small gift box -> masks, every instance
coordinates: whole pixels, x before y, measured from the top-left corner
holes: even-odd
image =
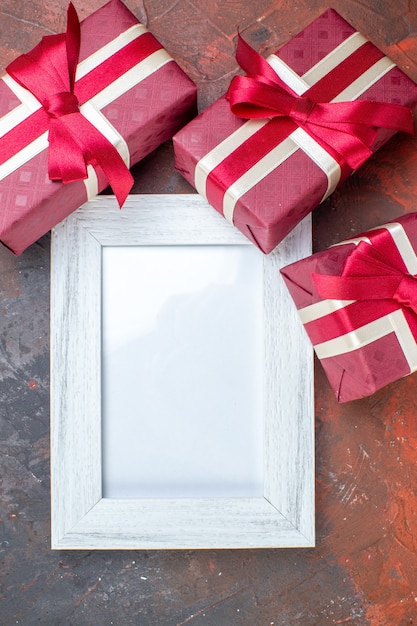
[[[69,5],[67,33],[46,37],[29,53],[18,58],[10,64],[0,82],[0,240],[17,255],[23,250],[86,201],[110,184],[121,206],[133,183],[129,168],[178,131],[196,113],[196,87],[153,36],[119,0],[112,0],[80,23],[73,5]]]
[[[234,77],[226,96],[215,102],[174,137],[177,170],[222,214],[265,253],[270,252],[302,218],[319,204],[375,151],[398,130],[413,132],[411,107],[417,102],[417,86],[397,66],[334,11],[329,10],[266,60],[246,44],[242,38],[238,38],[237,59],[247,75]]]
[[[417,370],[417,213],[410,213],[384,225],[366,232],[353,239],[347,240],[282,269],[281,273],[297,307],[302,322],[314,346],[315,351],[323,366],[338,401],[343,402],[368,396],[385,385]]]

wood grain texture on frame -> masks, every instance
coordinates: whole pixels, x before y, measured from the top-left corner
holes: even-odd
[[[101,303],[103,246],[178,245],[252,245],[197,195],[131,195],[121,212],[112,196],[101,196],[86,204],[52,231],[51,308],[51,459],[52,549],[154,549],[314,547],[314,448],[313,359],[312,349],[278,271],[280,267],[311,253],[311,224],[309,216],[268,256],[263,256],[264,353],[263,391],[264,403],[264,496],[259,498],[103,498],[102,493]]]

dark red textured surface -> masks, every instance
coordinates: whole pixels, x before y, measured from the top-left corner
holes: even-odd
[[[0,625],[93,626],[97,625],[186,626],[322,626],[328,624],[364,626],[404,626],[417,623],[417,425],[416,374],[392,384],[366,399],[338,406],[319,362],[315,366],[317,548],[308,550],[144,552],[50,552],[49,543],[49,236],[44,237],[17,258],[2,249],[0,256]],[[239,0],[207,0],[204,4],[185,0],[127,0],[127,5],[139,19],[144,20],[173,56],[198,84],[200,111],[223,94],[237,66],[232,56],[237,26],[252,45],[265,55],[279,47],[331,4],[324,0],[260,0],[255,3]],[[417,138],[398,136],[392,139],[314,213],[313,238],[316,251],[417,208]],[[330,5],[399,64],[407,74],[417,81],[417,13],[413,2],[393,0],[366,3],[359,0],[336,0]],[[0,62],[4,68],[16,55],[33,47],[42,35],[64,30],[67,0],[2,0],[0,7]],[[173,170],[172,145],[168,142],[134,168],[136,192],[193,192],[187,183]],[[101,0],[74,1],[81,18],[102,6]]]

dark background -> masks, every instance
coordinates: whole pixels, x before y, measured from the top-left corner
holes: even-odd
[[[82,551],[54,552],[50,551],[49,442],[49,234],[17,258],[5,249],[0,249],[0,624],[99,626],[109,625],[214,626],[307,626],[333,624],[395,626],[417,623],[417,423],[416,375],[411,375],[366,399],[342,405],[336,403],[320,365],[316,361],[315,402],[316,428],[316,507],[317,545],[316,549],[216,551]],[[125,3],[154,33],[198,85],[200,111],[223,93],[237,68],[233,55],[237,26],[263,55],[273,51],[331,5],[399,64],[406,73],[417,81],[417,3],[413,0],[305,0],[205,0],[129,0]],[[314,213],[314,250],[318,250],[416,208],[417,193],[417,138],[396,136]],[[67,0],[0,0],[0,70],[19,54],[32,48],[44,34],[64,31]],[[134,169],[136,193],[190,193],[194,192],[174,171],[172,147],[169,141]],[[73,1],[81,19],[104,4],[99,0]]]

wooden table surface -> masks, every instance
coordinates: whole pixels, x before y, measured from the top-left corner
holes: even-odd
[[[0,254],[0,625],[102,625],[178,626],[186,624],[212,626],[321,626],[327,624],[395,626],[417,623],[417,375],[411,375],[365,399],[338,406],[318,361],[315,370],[317,548],[255,551],[54,552],[50,551],[49,472],[49,261],[50,239],[48,234],[18,258],[2,248]],[[148,26],[199,87],[199,107],[201,111],[224,92],[237,69],[234,54],[237,27],[263,55],[273,51],[331,5],[394,60],[417,82],[417,4],[415,0],[245,0],[127,0],[126,5]],[[313,213],[313,249],[317,250],[415,209],[417,198],[417,137],[396,136]],[[43,35],[64,31],[67,0],[0,0],[0,70],[21,53],[33,47]],[[136,193],[194,193],[191,188],[173,169],[173,148],[169,141],[134,169]],[[102,5],[101,0],[73,0],[81,19]]]

